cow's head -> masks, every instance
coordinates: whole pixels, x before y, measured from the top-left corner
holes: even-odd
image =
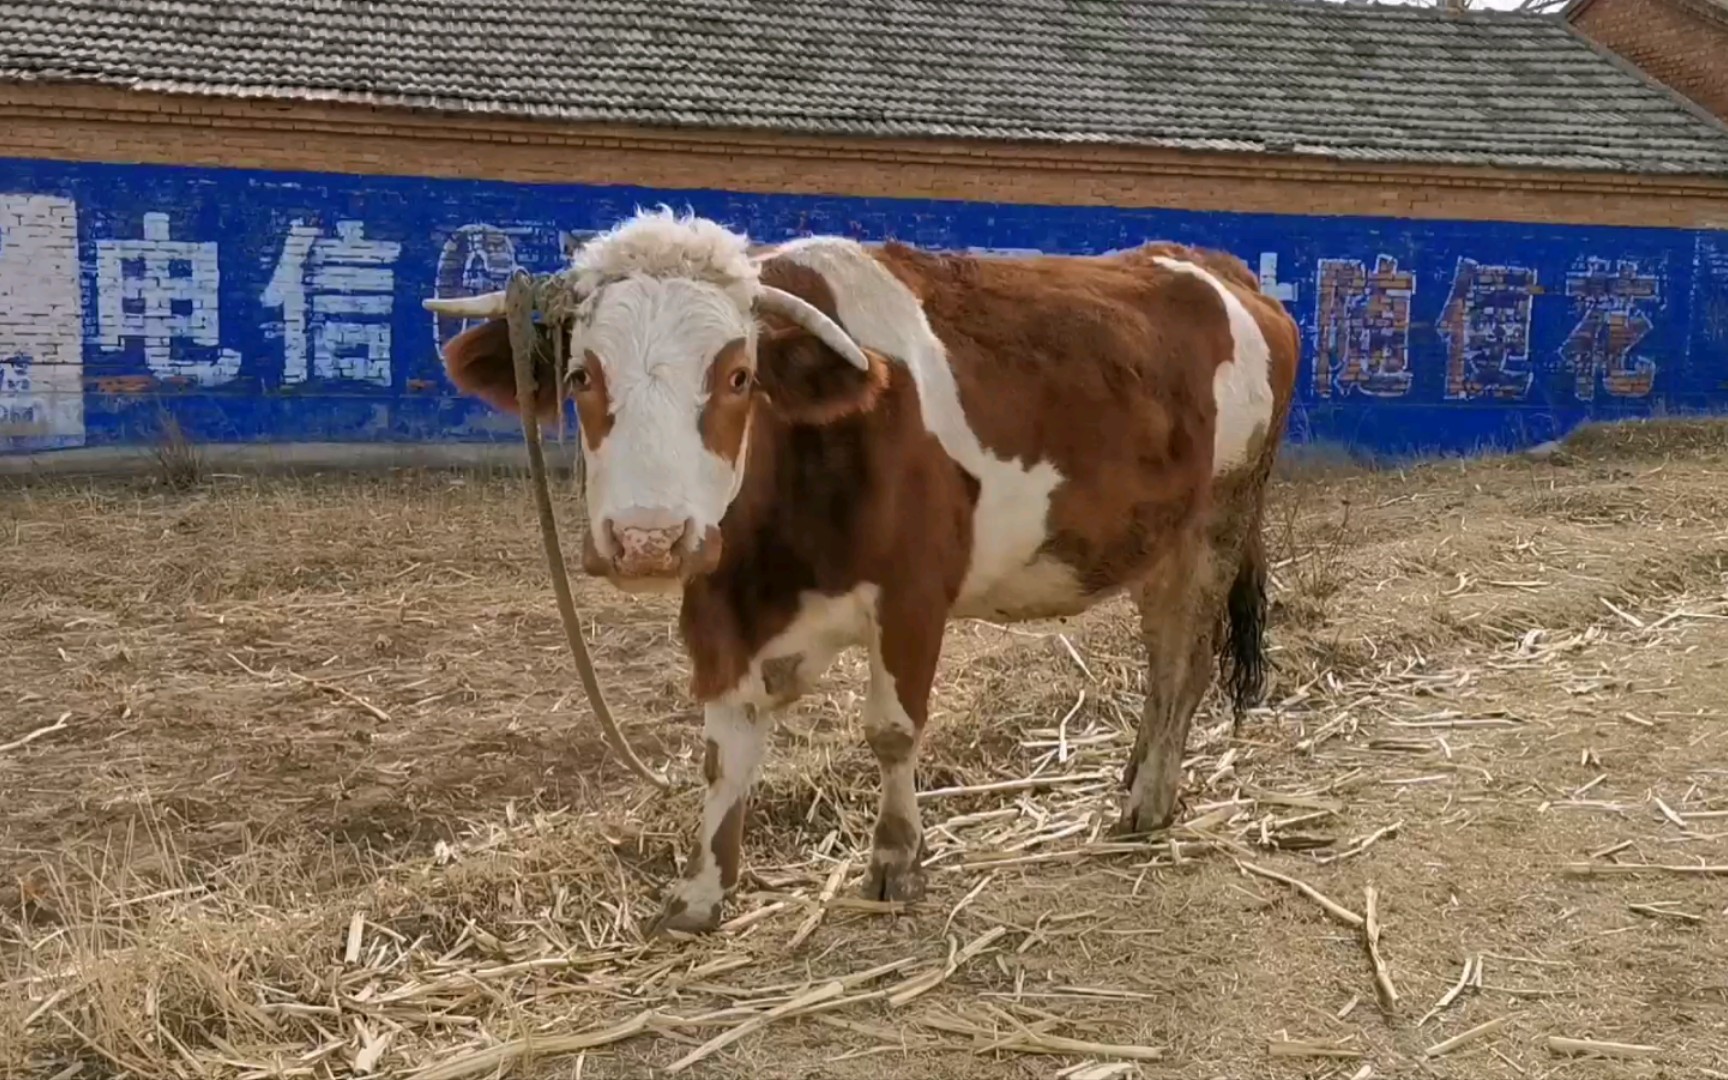
[[[762,260],[752,257],[746,238],[711,221],[664,211],[640,213],[576,251],[569,271],[537,279],[536,407],[544,420],[558,417],[565,396],[577,404],[589,523],[584,570],[627,588],[671,586],[715,568],[720,556],[720,521],[744,484],[753,417],[765,401],[790,422],[818,423],[868,407],[887,378],[882,358],[867,355],[834,320],[798,295],[762,282]],[[468,298],[424,301],[425,308],[445,316],[489,320],[451,339],[443,351],[446,369],[456,387],[512,414],[519,410],[503,292]]]

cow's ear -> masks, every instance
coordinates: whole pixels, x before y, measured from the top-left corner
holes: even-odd
[[[811,333],[799,326],[783,326],[762,331],[757,347],[757,381],[774,409],[796,424],[821,425],[871,409],[888,384],[889,374],[886,358],[865,349],[870,371],[861,371]]]
[[[506,319],[493,319],[460,333],[443,348],[443,360],[447,375],[460,392],[479,398],[496,408],[514,415],[519,413],[514,363]],[[552,327],[538,323],[533,361],[536,387],[535,405],[538,417],[544,421],[558,416],[558,395],[555,383],[554,334]]]

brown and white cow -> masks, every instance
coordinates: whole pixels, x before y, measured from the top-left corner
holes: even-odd
[[[642,212],[582,247],[558,287],[571,290],[565,319],[540,324],[539,384],[545,417],[558,415],[553,355],[568,342],[566,388],[578,408],[589,523],[583,566],[621,587],[682,589],[681,630],[704,711],[706,800],[699,840],[657,926],[691,931],[713,928],[739,875],[745,809],[776,709],[802,695],[847,646],[868,647],[871,675],[864,710],[865,734],[881,765],[881,791],[866,896],[911,899],[922,891],[914,766],[946,623],[956,617],[1022,620],[1074,614],[1125,591],[1137,600],[1149,659],[1145,707],[1117,829],[1138,833],[1167,825],[1175,812],[1187,727],[1220,661],[1239,713],[1260,692],[1265,578],[1260,523],[1262,491],[1284,430],[1299,352],[1296,324],[1235,256],[1163,243],[1099,257],[972,257],[818,236],[760,249],[713,221],[663,212]],[[444,364],[456,387],[514,413],[517,399],[501,295],[425,302],[433,312],[490,319],[447,344]]]

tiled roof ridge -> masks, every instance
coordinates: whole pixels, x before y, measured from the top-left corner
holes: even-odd
[[[1451,13],[1402,5],[1294,0],[880,0],[856,6],[823,0],[40,0],[0,0],[0,80],[87,81],[139,91],[368,104],[484,116],[820,135],[1003,140],[1306,154],[1345,160],[1728,176],[1728,132],[1664,88],[1603,54],[1560,17],[1488,10]]]

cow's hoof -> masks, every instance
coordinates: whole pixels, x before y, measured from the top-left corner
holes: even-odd
[[[647,938],[663,938],[670,932],[694,935],[711,933],[720,925],[722,910],[722,904],[714,903],[693,905],[675,893],[666,903],[661,913],[648,928]]]
[[[910,865],[893,865],[885,863],[872,863],[861,891],[863,899],[911,903],[923,898],[926,891],[926,880],[921,868],[914,863]]]
[[[1137,807],[1125,804],[1109,831],[1112,835],[1122,837],[1147,835],[1167,830],[1177,818],[1177,810],[1175,806],[1160,814],[1148,803],[1143,803]]]

